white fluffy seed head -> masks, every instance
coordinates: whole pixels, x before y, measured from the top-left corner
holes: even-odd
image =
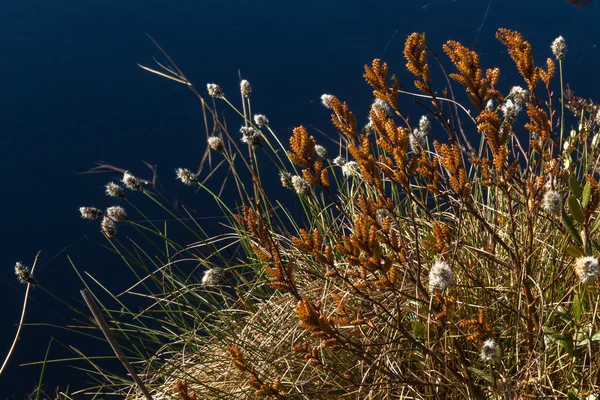
[[[342,172],[344,176],[354,176],[359,174],[360,173],[360,169],[358,165],[355,161],[348,161],[340,168],[342,168]]]
[[[192,185],[198,182],[197,179],[197,174],[195,174],[191,171],[189,169],[183,168],[178,168],[175,170],[177,178],[178,179],[183,183],[187,185]]]
[[[551,214],[558,214],[562,209],[563,204],[562,201],[562,197],[558,191],[552,190],[548,190],[544,195],[542,202],[542,208],[547,212]]]
[[[314,147],[315,152],[319,157],[323,158],[327,158],[328,154],[326,149],[324,146],[320,145],[315,145],[315,149]]]
[[[562,36],[559,36],[552,42],[551,47],[552,52],[555,57],[556,60],[562,60],[564,59],[567,48],[565,40]]]
[[[254,121],[256,125],[260,128],[269,126],[269,121],[267,117],[265,115],[261,114],[258,114],[254,115]]]
[[[332,95],[327,94],[323,94],[321,97],[321,101],[323,105],[324,106],[328,109],[332,109],[331,100],[332,100],[334,96]]]
[[[520,106],[526,101],[529,94],[528,90],[522,88],[522,87],[518,86],[515,86],[510,89],[509,95],[514,101],[517,106]]]
[[[515,121],[521,109],[521,107],[519,106],[514,102],[510,99],[507,99],[500,108],[504,116],[505,120],[509,123],[511,123]]]
[[[441,290],[445,290],[451,285],[453,278],[453,273],[452,269],[445,261],[437,260],[431,268],[429,274],[429,284],[430,290],[437,288]]]
[[[481,348],[480,355],[481,361],[488,363],[495,363],[499,358],[499,348],[496,342],[492,339],[487,339],[483,344]]]
[[[283,187],[288,189],[293,190],[294,188],[292,181],[292,176],[289,172],[285,171],[280,171],[279,176],[280,176],[280,180]]]
[[[202,278],[201,283],[202,286],[215,286],[221,283],[224,276],[224,270],[219,267],[215,267],[205,271]]]
[[[105,214],[107,216],[115,221],[124,221],[128,220],[126,212],[124,208],[120,206],[110,206],[112,207],[108,207]]]
[[[244,97],[249,98],[252,92],[251,86],[249,82],[246,80],[242,80],[240,83],[240,90]]]
[[[125,196],[123,188],[121,186],[114,182],[110,182],[105,185],[105,192],[107,196],[118,198],[124,198]]]
[[[485,110],[489,111],[493,111],[494,109],[494,103],[493,99],[489,99],[487,103],[486,102]]]
[[[423,136],[427,136],[430,133],[431,129],[431,123],[428,118],[428,117],[424,115],[420,118],[419,123],[419,131],[422,132]]]
[[[100,218],[103,214],[102,211],[94,207],[80,207],[79,210],[83,219],[88,219],[92,220]]]
[[[143,191],[143,186],[141,182],[133,175],[131,174],[127,171],[126,170],[123,176],[122,181],[126,188],[136,191]]]
[[[223,153],[225,149],[223,141],[220,137],[214,136],[210,136],[207,140],[208,145],[211,149],[220,153]]]
[[[600,277],[600,266],[597,258],[589,256],[587,257],[581,257],[576,260],[575,271],[582,283],[584,283],[590,280],[597,279]]]
[[[110,218],[106,216],[104,216],[101,223],[101,230],[107,237],[111,238],[115,236],[116,234],[116,225],[113,219]]]
[[[422,148],[425,148],[426,142],[426,136],[421,130],[417,129],[416,129],[411,133],[409,135],[409,144],[412,151],[416,153],[420,153]]]
[[[14,271],[18,281],[22,284],[29,283],[33,285],[37,285],[36,281],[33,277],[29,268],[20,262],[15,263]]]
[[[210,84],[207,84],[207,88],[208,94],[212,97],[218,98],[222,98],[224,97],[224,93],[220,86],[216,84],[212,83],[208,83]]]
[[[346,163],[347,162],[346,159],[341,156],[337,156],[333,161],[333,164],[337,166],[343,167]]]
[[[392,112],[391,108],[386,101],[382,100],[378,98],[374,102],[371,107],[373,111],[380,112],[386,117],[387,117],[391,116]]]
[[[241,142],[251,145],[255,147],[261,146],[261,135],[259,131],[253,127],[249,126],[243,126],[239,129],[242,134]]]
[[[311,186],[309,182],[304,178],[300,176],[296,175],[294,175],[291,179],[292,185],[294,189],[298,195],[306,195],[310,194],[311,190]]]

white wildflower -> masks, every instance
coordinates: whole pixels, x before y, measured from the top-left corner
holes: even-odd
[[[548,190],[544,195],[542,202],[542,208],[547,212],[551,214],[556,214],[560,213],[563,204],[562,201],[562,197],[560,193],[554,190]]]
[[[102,219],[101,226],[101,230],[107,237],[111,238],[115,236],[116,234],[116,225],[113,219],[110,218],[106,216]]]
[[[249,82],[246,80],[242,80],[240,83],[240,90],[244,97],[249,98],[252,92],[251,86]]]
[[[143,190],[143,186],[141,182],[133,175],[126,171],[123,176],[122,181],[126,188],[130,189],[131,190],[136,190],[141,191]]]
[[[453,279],[453,272],[451,268],[445,261],[437,260],[431,268],[429,274],[429,284],[430,290],[437,288],[443,290],[447,289],[450,285]]]
[[[102,211],[94,207],[80,207],[79,210],[83,219],[88,219],[93,220],[98,218],[102,216],[103,215]]]
[[[269,121],[267,117],[265,115],[261,114],[256,114],[254,117],[254,121],[256,125],[260,128],[264,127],[269,126]]]
[[[483,362],[489,362],[493,363],[497,361],[500,355],[499,352],[499,348],[497,345],[496,341],[492,339],[488,339],[482,345],[480,353],[480,357]]]
[[[178,168],[175,170],[177,178],[178,179],[183,183],[187,185],[192,185],[198,182],[197,178],[197,174],[194,173],[188,169],[184,168]]]
[[[125,211],[123,207],[119,206],[112,206],[106,209],[106,216],[116,221],[125,221],[128,219]]]
[[[220,137],[214,136],[210,136],[207,140],[208,145],[211,149],[220,153],[223,153],[225,149],[223,141]]]
[[[292,185],[294,189],[298,195],[306,195],[310,194],[311,190],[311,186],[309,182],[304,178],[297,175],[296,175],[291,178]]]
[[[105,189],[106,194],[111,197],[120,198],[124,198],[125,196],[123,189],[121,186],[114,182],[110,182],[106,184]]]
[[[565,40],[562,36],[559,36],[552,42],[551,47],[552,52],[555,57],[556,60],[563,60],[566,52],[567,48]]]
[[[320,145],[315,145],[315,149],[314,147],[315,152],[319,157],[323,158],[327,158],[328,154],[327,155],[327,151],[324,146]]]
[[[216,84],[212,83],[208,83],[207,86],[208,93],[211,97],[222,98],[224,97],[224,93],[220,86]]]
[[[589,281],[587,280],[597,279],[600,275],[600,266],[597,258],[589,256],[587,257],[581,257],[576,260],[575,271],[582,283]]]
[[[219,284],[222,280],[224,276],[224,269],[217,267],[206,270],[204,273],[201,282],[201,286],[215,286]]]
[[[332,100],[334,96],[332,95],[327,94],[323,94],[321,97],[321,101],[324,106],[329,109],[332,109],[331,100]]]
[[[28,283],[33,285],[37,285],[37,282],[33,277],[29,268],[21,263],[22,262],[17,262],[14,268],[15,274],[19,283],[23,284]]]

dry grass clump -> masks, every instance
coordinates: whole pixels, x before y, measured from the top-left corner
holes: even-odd
[[[134,196],[146,197],[169,212],[192,236],[186,246],[169,239],[166,227],[137,223],[131,209],[123,219],[107,211],[102,227],[110,244],[139,278],[139,284],[110,299],[125,308],[120,315],[105,307],[115,331],[155,399],[339,399],[585,398],[600,391],[598,252],[600,189],[598,185],[599,106],[562,90],[562,69],[566,48],[564,39],[551,47],[559,65],[562,104],[554,99],[555,62],[550,57],[542,67],[534,64],[532,47],[519,33],[500,28],[496,37],[505,45],[526,87],[500,88],[500,68],[482,68],[478,54],[453,40],[443,47],[456,71],[444,77],[463,86],[470,105],[461,103],[446,89],[441,96],[433,84],[439,67],[422,34],[409,35],[404,50],[408,70],[415,76],[416,94],[388,75],[387,64],[377,59],[365,67],[364,79],[373,87],[375,99],[363,129],[347,103],[330,94],[321,97],[340,136],[337,158],[304,127],[297,127],[285,147],[265,116],[252,114],[251,97],[256,95],[245,79],[240,85],[241,110],[216,83],[206,87],[214,103],[209,104],[170,59],[158,70],[143,68],[188,86],[198,96],[207,119],[207,159],[214,165],[209,173],[179,168],[176,175],[183,183],[198,187],[218,204],[227,218],[222,235],[207,234],[196,220],[189,223],[159,201],[155,187],[126,172],[123,181],[130,190],[124,200],[134,211]],[[113,375],[96,365],[97,391],[111,391],[132,399],[142,398],[128,379]],[[239,199],[224,199],[207,178],[224,168],[238,189]],[[242,116],[241,141],[234,139],[215,108],[221,102]],[[296,197],[302,213],[295,215],[282,206],[269,183],[277,179]],[[114,228],[108,235],[104,226],[117,224],[128,224],[139,233],[141,242],[122,243]],[[424,109],[426,116],[408,117],[400,94],[408,95]],[[151,301],[141,313],[128,310],[126,294]],[[573,128],[562,118],[565,106],[574,111]],[[268,169],[263,167],[262,157],[272,162]]]

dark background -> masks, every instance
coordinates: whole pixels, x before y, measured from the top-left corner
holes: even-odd
[[[480,52],[483,67],[501,66],[501,90],[506,92],[515,84],[522,85],[506,52],[493,35],[499,26],[521,31],[532,44],[538,64],[551,54],[548,46],[557,35],[564,35],[569,48],[565,62],[565,77],[580,96],[598,98],[600,11],[596,3],[579,8],[564,0],[403,0],[371,2],[363,1],[264,1],[64,0],[0,1],[0,188],[2,256],[0,264],[0,293],[3,312],[0,325],[0,356],[3,360],[16,330],[25,287],[17,283],[12,270],[16,260],[31,265],[38,250],[42,250],[36,278],[47,288],[67,300],[78,295],[81,286],[67,260],[69,254],[78,267],[107,282],[118,283],[123,266],[91,241],[102,239],[95,224],[79,219],[79,205],[110,206],[102,191],[108,176],[78,175],[101,160],[126,168],[139,175],[149,175],[141,159],[158,166],[159,176],[176,198],[187,191],[173,181],[176,166],[197,167],[206,146],[202,116],[197,102],[185,87],[143,71],[136,64],[150,64],[157,51],[145,34],[155,38],[203,93],[206,82],[218,82],[227,93],[238,93],[238,68],[253,87],[253,110],[265,113],[285,144],[293,126],[311,125],[332,133],[328,114],[319,103],[320,94],[330,93],[346,100],[363,118],[373,97],[362,77],[363,65],[380,56],[409,88],[413,78],[405,72],[402,51],[404,38],[414,31],[426,32],[429,43],[441,53],[441,44],[448,39],[456,39]],[[51,335],[67,344],[85,345],[54,328],[26,327],[7,371],[0,379],[0,399],[21,399],[35,387],[40,367],[18,367],[21,363],[43,359]],[[26,321],[66,325],[72,315],[40,289],[33,290]],[[81,385],[81,377],[65,364],[50,364],[45,377],[50,393],[56,385]],[[210,200],[197,196],[191,200],[199,217],[214,216],[216,209],[203,205]],[[51,358],[69,355],[54,345]]]

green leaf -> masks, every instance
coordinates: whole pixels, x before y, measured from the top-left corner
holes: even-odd
[[[575,196],[571,195],[568,199],[568,204],[571,215],[577,222],[584,223],[585,221],[585,217],[583,211],[579,202]]]
[[[575,293],[572,304],[572,313],[574,316],[576,320],[580,320],[583,313],[582,306],[579,295]]]
[[[585,256],[585,255],[584,251],[580,248],[576,246],[568,246],[566,250],[567,254],[568,254],[574,258],[579,258]]]
[[[576,198],[581,199],[582,195],[581,185],[579,183],[574,175],[570,175],[568,183],[572,193]]]
[[[585,210],[589,204],[589,202],[591,198],[591,186],[589,182],[586,182],[586,184],[584,187],[582,195],[582,206]]]
[[[591,341],[596,342],[600,341],[600,332],[595,334],[591,337]]]
[[[468,367],[468,370],[481,378],[487,381],[488,383],[493,384],[493,378],[487,373],[486,372],[476,368],[472,367]]]
[[[572,237],[579,245],[583,245],[583,242],[577,230],[574,226],[573,222],[569,217],[563,210],[562,213],[562,222],[565,227],[567,231]]]

